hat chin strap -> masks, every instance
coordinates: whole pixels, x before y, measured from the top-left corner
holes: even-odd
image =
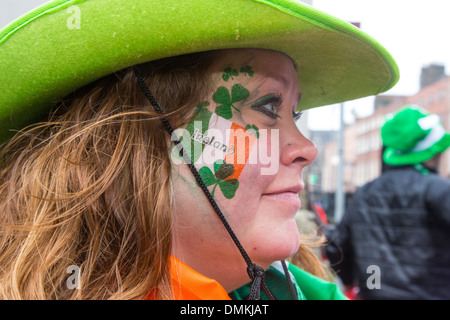
[[[265,277],[265,272],[263,268],[253,263],[234,233],[220,209],[199,174],[198,171],[192,162],[188,154],[184,151],[179,139],[175,133],[173,128],[167,119],[163,117],[161,120],[163,125],[172,138],[172,140],[188,165],[195,178],[208,199],[213,208],[225,227],[245,261],[247,265],[247,272],[252,282],[249,298],[251,300],[260,300],[260,294],[263,290],[269,300],[276,300],[276,298],[266,285],[264,281]],[[164,114],[161,108],[152,94],[143,77],[136,67],[131,67],[138,81],[139,85],[156,112],[160,114]],[[293,297],[297,299],[297,295],[292,283],[286,267],[285,268],[286,278]],[[284,267],[286,262],[282,261]]]

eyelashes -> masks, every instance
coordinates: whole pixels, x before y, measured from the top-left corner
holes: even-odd
[[[295,122],[297,122],[301,117],[303,113],[302,111],[297,111],[299,112],[292,112],[292,115]]]
[[[271,94],[260,98],[250,105],[252,109],[262,113],[269,117],[273,119],[281,118],[277,113],[280,106],[282,105],[283,101],[281,94],[275,95]],[[298,121],[302,115],[302,111],[296,112],[293,111],[292,114],[294,121]]]
[[[270,95],[265,96],[255,101],[255,102],[251,104],[251,108],[264,114],[273,119],[276,119],[281,117],[277,114],[278,109],[282,103],[283,101],[282,96],[280,95],[274,95],[270,94]]]

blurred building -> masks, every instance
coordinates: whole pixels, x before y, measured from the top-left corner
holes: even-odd
[[[310,140],[314,142],[315,145],[319,146],[319,151],[317,156],[315,160],[309,167],[310,180],[309,181],[311,191],[317,191],[321,192],[324,188],[323,179],[324,171],[328,164],[326,163],[328,155],[326,148],[330,148],[330,146],[336,141],[337,137],[337,131],[329,130],[331,131],[324,131],[310,130]]]
[[[344,170],[343,174],[344,188],[345,193],[353,193],[356,188],[354,181],[355,168],[356,164],[356,127],[352,125],[344,127],[344,146],[343,150]],[[323,153],[323,165],[321,179],[322,190],[329,193],[333,192],[337,189],[338,166],[339,162],[338,151],[338,141],[336,140],[331,141],[324,146]]]
[[[431,65],[423,67],[421,72],[420,81],[420,89],[422,89],[446,77],[445,70],[445,66],[436,64],[431,64]]]

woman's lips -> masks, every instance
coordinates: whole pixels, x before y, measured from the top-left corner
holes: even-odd
[[[297,208],[297,211],[301,206],[301,202],[298,194],[294,192],[285,191],[287,192],[282,192],[274,193],[262,194],[263,198],[273,201],[279,202],[285,204],[285,205],[289,205]]]

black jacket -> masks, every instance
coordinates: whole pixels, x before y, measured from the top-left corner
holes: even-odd
[[[358,189],[348,207],[342,220],[336,228],[327,230],[327,236],[330,243],[326,248],[327,255],[333,267],[345,284],[358,282],[362,299],[450,299],[450,181],[441,178],[435,174],[423,175],[411,167],[400,167],[386,171],[382,176]]]

